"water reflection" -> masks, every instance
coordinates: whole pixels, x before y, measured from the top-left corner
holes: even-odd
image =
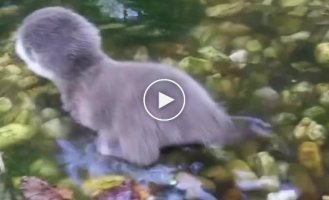
[[[105,16],[112,18],[125,20],[128,19],[134,19],[138,17],[139,16],[138,12],[130,8],[127,8],[123,3],[118,0],[97,0],[99,1],[95,4],[100,7],[101,13]]]

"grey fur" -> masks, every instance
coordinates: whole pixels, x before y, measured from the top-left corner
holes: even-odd
[[[20,57],[27,63],[29,68],[39,75],[51,80],[59,88],[64,109],[68,111],[74,119],[83,125],[98,132],[98,148],[101,153],[115,156],[139,165],[149,165],[157,160],[161,148],[170,145],[178,145],[196,143],[207,145],[224,145],[231,144],[239,139],[243,138],[243,134],[236,130],[231,118],[222,107],[218,106],[198,83],[185,73],[173,67],[160,64],[152,63],[119,62],[111,59],[101,50],[101,38],[96,27],[81,16],[68,9],[57,7],[51,7],[38,10],[26,17],[18,31],[16,50]],[[179,117],[169,122],[156,121],[148,115],[144,109],[142,100],[144,91],[150,83],[161,78],[173,79],[184,89],[186,96],[186,104],[185,108]]]

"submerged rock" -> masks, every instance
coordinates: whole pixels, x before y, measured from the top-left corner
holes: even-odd
[[[260,152],[257,154],[256,161],[257,165],[256,166],[258,173],[261,176],[278,176],[278,167],[273,157],[267,152]]]
[[[246,35],[248,36],[241,36],[234,38],[231,42],[232,47],[236,49],[245,49],[247,42],[251,40],[252,38],[253,37]]]
[[[17,74],[15,75],[21,74],[23,70],[19,67],[13,64],[9,64],[11,65],[7,65],[4,69],[10,74]]]
[[[213,71],[213,64],[212,62],[205,59],[198,58],[194,57],[186,57],[179,62],[179,67],[180,67],[186,71],[194,75],[205,75],[210,72]]]
[[[307,98],[311,97],[314,91],[314,85],[308,82],[304,81],[302,82],[300,82],[292,86],[291,91],[292,92],[297,94],[302,98]]]
[[[276,15],[274,19],[273,24],[271,24],[271,26],[275,26],[280,35],[289,35],[297,32],[302,29],[303,23],[304,25],[304,20],[303,20],[300,18],[292,16],[286,15]],[[284,1],[286,0],[281,0]]]
[[[253,102],[261,104],[259,105],[267,108],[270,109],[274,108],[278,106],[280,102],[280,96],[273,88],[265,86],[266,87],[263,87],[254,91],[253,96],[255,101]]]
[[[303,61],[299,61],[301,62],[297,62],[291,63],[291,67],[298,71],[298,72],[303,73],[308,73],[306,72],[312,73],[316,73],[321,71],[321,69],[312,63]]]
[[[281,100],[284,106],[288,109],[295,109],[301,107],[303,103],[301,97],[296,93],[294,93],[288,90],[283,90],[281,93]]]
[[[237,96],[238,92],[237,89],[239,85],[240,80],[236,77],[223,77],[218,73],[215,74],[210,76],[209,75],[206,79],[206,85],[217,97],[221,97],[223,99],[231,99]]]
[[[232,62],[237,63],[245,63],[247,62],[248,52],[246,51],[247,50],[241,49],[233,52],[231,52],[233,53],[229,55],[229,59],[230,58]]]
[[[51,120],[45,122],[41,127],[41,129],[44,135],[54,139],[58,139],[66,137],[70,132],[72,124],[70,123],[73,123],[68,120],[56,118],[53,119],[49,119]]]
[[[18,81],[17,85],[21,88],[27,88],[33,86],[37,84],[39,80],[37,77],[33,76],[27,76],[22,79],[23,80]]]
[[[297,116],[295,114],[286,112],[281,112],[283,113],[279,113],[275,115],[271,118],[271,123],[276,126],[285,125],[290,125],[294,124],[297,120]]]
[[[245,162],[242,160],[234,160],[228,163],[228,169],[230,169],[234,175],[234,179],[238,187],[243,190],[246,191],[255,189],[255,187],[253,183],[258,180],[258,179],[257,175],[253,172],[246,162]]]
[[[233,181],[233,175],[228,169],[223,166],[219,166],[214,166],[204,170],[202,173],[202,177],[203,176],[214,181],[214,182],[219,183]]]
[[[0,128],[0,150],[3,150],[15,146],[13,145],[21,144],[31,139],[36,133],[37,132],[27,125],[18,124],[16,123],[11,123],[13,124],[9,124]]]
[[[263,48],[262,43],[260,41],[256,40],[251,40],[247,42],[246,45],[246,49],[250,52],[258,52],[262,50]]]
[[[5,54],[1,56],[0,59],[0,66],[4,66],[10,63],[11,61],[11,59],[9,55],[7,54]]]
[[[324,106],[327,107],[329,107],[329,90],[326,91],[322,93],[321,94],[319,98],[319,103]]]
[[[55,181],[53,180],[58,180],[61,174],[59,168],[59,166],[57,166],[56,162],[53,161],[45,158],[40,158],[32,162],[32,163],[29,167],[29,172],[33,175],[37,176],[50,180]]]
[[[5,6],[0,9],[0,17],[10,16],[16,14],[20,13],[19,12],[19,6],[15,5],[11,5],[9,6]]]
[[[107,176],[109,177],[104,177],[97,179],[91,179],[84,182],[83,187],[84,191],[88,194],[93,196],[98,194],[99,190],[104,189],[110,187],[112,187],[116,185],[120,185],[122,183],[126,180],[126,177],[122,176]]]
[[[15,123],[24,124],[28,124],[31,116],[30,111],[27,109],[21,109],[17,115],[14,120]]]
[[[320,145],[324,144],[325,141],[327,137],[327,134],[325,129],[324,126],[321,125],[311,119],[306,117],[307,118],[303,118],[295,128],[293,132],[296,139],[299,140],[308,140],[313,141]]]
[[[136,52],[134,56],[134,60],[142,62],[145,62],[149,60],[149,52],[147,48],[148,47],[143,46],[141,47],[139,47]]]
[[[322,154],[317,144],[313,142],[304,142],[299,146],[298,151],[298,157],[299,161],[305,168],[309,169],[312,174],[316,176],[322,176],[324,175],[323,162]]]
[[[248,52],[246,50],[242,49],[234,51],[229,55],[229,57],[233,63],[235,63],[239,69],[242,69],[247,66],[248,56]]]
[[[59,113],[56,109],[50,108],[45,108],[41,110],[41,115],[44,120],[49,120],[59,117],[60,114]]]
[[[27,93],[25,92],[18,92],[17,96],[18,98],[21,102],[21,108],[29,110],[35,110],[37,106],[34,98]]]
[[[203,47],[198,50],[198,54],[199,53],[205,58],[211,61],[218,62],[227,63],[225,64],[229,65],[230,61],[229,57],[224,54],[218,50],[211,46],[206,46],[208,47]]]
[[[316,61],[320,64],[329,64],[329,43],[321,43],[317,45],[315,51],[315,55]]]
[[[320,120],[320,121],[322,120],[326,117],[327,113],[326,111],[323,107],[319,106],[314,106],[309,108],[308,108],[303,111],[302,115],[303,117],[307,117],[314,120]]]
[[[185,172],[181,172],[177,174],[176,178],[177,182],[176,186],[177,188],[185,191],[185,199],[189,199],[212,200],[216,200],[216,198],[209,193],[205,192],[203,188],[204,188],[204,182],[190,174]]]
[[[315,200],[319,199],[320,195],[317,190],[316,185],[308,172],[304,167],[298,164],[292,163],[294,164],[290,164],[288,172],[289,179],[293,185],[297,188],[300,194],[300,199]]]
[[[276,192],[269,193],[267,196],[267,200],[297,200],[299,196],[299,194],[296,190],[290,189],[292,190],[283,190]]]
[[[280,0],[280,5],[283,7],[291,7],[303,5],[310,1],[311,0]]]
[[[327,91],[329,91],[329,84],[327,83],[320,83],[315,86],[315,91],[317,95],[321,95],[323,93]]]
[[[193,29],[192,30],[190,34],[196,39],[198,40],[201,45],[208,45],[210,41],[214,36],[218,36],[217,33],[218,35],[216,24],[211,24],[213,25],[206,24],[208,25],[199,25]],[[215,44],[210,43],[210,45],[212,45],[213,46]]]
[[[271,47],[266,47],[263,52],[264,57],[267,58],[271,59],[275,59],[279,57],[279,52],[280,50],[274,47],[270,46]]]
[[[220,23],[218,27],[218,31],[221,33],[224,33],[230,35],[242,35],[246,34],[251,31],[251,28],[243,24],[234,23],[229,21],[225,21],[227,22]]]
[[[281,36],[281,40],[283,43],[294,42],[299,41],[303,41],[309,39],[311,35],[310,32],[304,31],[300,31],[302,32],[298,32],[287,36]]]
[[[6,97],[0,97],[0,113],[9,111],[13,106],[13,105],[10,99]]]
[[[234,2],[225,4],[220,4],[210,7],[209,6],[206,10],[206,15],[209,17],[216,17],[221,18],[235,15],[242,11],[244,9],[246,2],[245,4],[245,0],[239,0]]]
[[[299,17],[303,17],[308,13],[309,9],[310,8],[305,5],[299,5],[295,7],[294,7],[292,11],[288,12],[289,15]]]

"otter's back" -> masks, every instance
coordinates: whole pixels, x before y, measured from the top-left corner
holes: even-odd
[[[101,71],[96,79],[90,81],[86,91],[88,100],[86,101],[95,105],[93,112],[93,123],[102,129],[109,129],[122,135],[127,135],[134,134],[136,138],[153,137],[163,146],[177,144],[200,143],[210,144],[212,143],[221,144],[225,143],[232,133],[232,123],[230,118],[226,113],[223,108],[218,106],[211,98],[208,94],[205,89],[185,73],[172,67],[159,64],[146,63],[119,62],[107,64],[110,66],[103,66]],[[176,118],[170,121],[158,121],[147,114],[143,104],[143,95],[148,85],[159,79],[170,79],[176,82],[181,86],[185,93],[186,99],[185,107],[181,114]],[[172,90],[172,87],[164,87],[158,89],[164,92]],[[151,96],[158,99],[156,89]]]

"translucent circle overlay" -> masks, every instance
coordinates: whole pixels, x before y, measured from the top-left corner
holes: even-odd
[[[178,117],[182,112],[185,107],[185,103],[186,99],[185,98],[185,94],[181,86],[176,82],[170,79],[159,79],[157,80],[152,82],[146,89],[143,96],[143,101],[144,107],[146,111],[152,118],[157,120],[160,121],[170,121]],[[159,82],[169,82],[174,84],[178,87],[181,92],[183,96],[183,104],[181,108],[178,113],[174,116],[170,118],[166,118],[162,119],[155,116],[148,110],[146,103],[146,95],[148,91],[154,84],[158,83]]]

